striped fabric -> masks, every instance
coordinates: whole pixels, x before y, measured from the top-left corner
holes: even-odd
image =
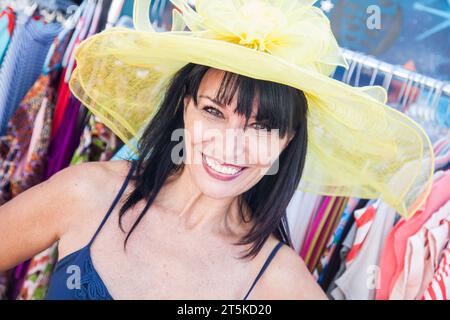
[[[322,259],[321,257],[321,262],[324,267],[326,267],[330,260],[333,254],[337,244],[341,238],[345,227],[348,222],[352,216],[355,209],[359,201],[359,198],[347,198],[347,201],[343,203],[342,213],[341,214],[337,226],[333,230],[333,234],[330,238],[325,250]],[[325,275],[322,273],[322,277]]]
[[[324,226],[321,231],[318,240],[316,244],[314,253],[311,258],[311,267],[317,270],[319,274],[323,270],[323,266],[320,262],[320,259],[326,250],[326,246],[332,236],[334,231],[336,228],[343,213],[345,206],[347,202],[348,198],[342,197],[337,197],[334,204],[329,216],[325,222]]]
[[[0,69],[0,135],[5,135],[8,121],[11,117],[18,107],[20,102],[28,91],[38,78],[41,73],[46,56],[53,41],[61,29],[60,23],[49,23],[45,24],[41,21],[18,12],[16,24],[12,38]]]
[[[320,259],[326,248],[326,246],[336,227],[343,212],[344,207],[347,202],[347,198],[326,196],[321,204],[317,213],[313,220],[310,228],[300,251],[300,255],[311,272],[318,266]]]
[[[347,266],[352,262],[359,252],[368,234],[373,222],[376,211],[373,205],[369,205],[368,207],[357,210],[354,213],[355,219],[355,223],[357,228],[355,240],[351,249],[347,256],[346,261]]]
[[[432,281],[428,287],[421,300],[450,300],[450,241],[448,246],[445,250],[438,269],[435,274]]]

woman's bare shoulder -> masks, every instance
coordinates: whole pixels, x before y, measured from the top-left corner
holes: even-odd
[[[283,245],[278,251],[266,271],[267,274],[262,278],[261,288],[258,299],[275,299],[298,300],[322,300],[328,298],[316,281],[300,256],[290,246]]]
[[[0,248],[0,269],[7,269],[47,248],[56,241],[60,240],[60,248],[63,239],[63,254],[73,251],[90,238],[104,215],[105,211],[123,182],[124,176],[128,170],[126,162],[97,163],[85,163],[69,167],[57,173],[45,181],[32,187],[18,195],[0,207],[0,234],[4,235],[3,244]]]
[[[52,188],[61,194],[54,200],[64,203],[71,212],[71,216],[81,220],[82,215],[89,215],[93,212],[97,212],[101,208],[111,201],[123,182],[129,168],[129,161],[108,161],[88,162],[75,165],[69,167],[56,173],[48,182]]]
[[[89,162],[76,165],[67,168],[57,173],[53,178],[55,181],[53,187],[60,190],[62,195],[55,200],[62,202],[61,207],[67,208],[59,219],[64,222],[65,227],[61,230],[59,247],[60,255],[63,256],[79,248],[89,240],[100,223],[124,181],[129,169],[129,161],[106,161],[104,162]]]
[[[129,167],[129,161],[119,160],[117,161],[107,161],[87,162],[71,166],[64,169],[55,174],[50,180],[51,185],[56,188],[61,187],[61,191],[65,190],[72,192],[67,196],[79,197],[92,196],[92,191],[95,191],[95,194],[100,195],[103,191],[108,192],[108,186],[113,186],[120,180],[124,178]]]

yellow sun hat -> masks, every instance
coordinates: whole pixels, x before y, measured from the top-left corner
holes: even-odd
[[[141,132],[159,106],[170,78],[187,63],[195,63],[255,78],[279,83],[300,89],[305,93],[308,103],[308,148],[305,166],[298,189],[325,195],[348,196],[371,199],[378,197],[389,204],[405,217],[410,217],[423,205],[430,191],[434,166],[434,155],[430,140],[422,128],[407,116],[386,105],[387,91],[381,86],[353,87],[329,77],[337,66],[348,67],[331,29],[329,20],[321,10],[313,5],[316,0],[197,0],[194,11],[185,0],[170,0],[179,9],[173,11],[172,31],[155,32],[149,20],[149,0],[134,0],[134,29],[111,28],[89,38],[80,44],[75,53],[77,65],[70,80],[70,88],[75,96],[127,144]]]

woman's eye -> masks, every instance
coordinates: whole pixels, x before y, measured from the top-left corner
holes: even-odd
[[[213,107],[207,106],[203,108],[203,110],[212,115],[219,118],[224,118],[223,113],[217,109]]]
[[[255,129],[258,130],[262,130],[270,132],[271,130],[270,126],[267,125],[263,123],[255,123],[251,126]]]

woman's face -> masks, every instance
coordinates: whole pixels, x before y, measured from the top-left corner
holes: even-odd
[[[229,105],[223,105],[214,99],[222,81],[225,72],[211,68],[203,78],[198,91],[198,106],[192,97],[184,97],[185,145],[186,151],[185,166],[197,188],[203,193],[216,199],[238,196],[251,188],[266,174],[276,174],[278,169],[276,160],[291,138],[287,135],[281,140],[279,136],[277,128],[269,128],[266,124],[256,121],[256,115],[259,107],[256,99],[252,107],[253,113],[246,126],[246,120],[244,116],[234,112],[237,106],[237,93]]]

